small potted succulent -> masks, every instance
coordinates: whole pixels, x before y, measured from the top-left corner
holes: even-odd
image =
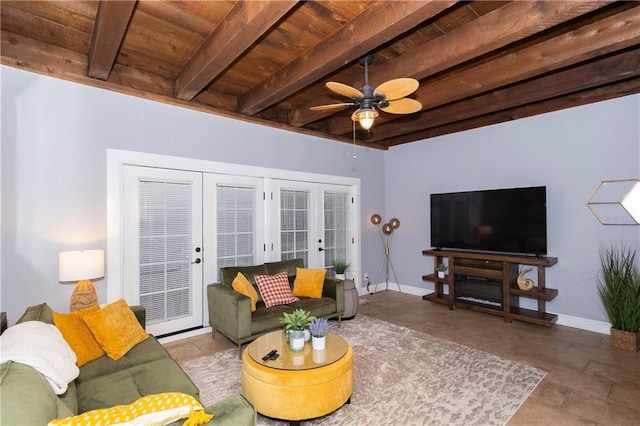
[[[445,274],[447,270],[448,269],[446,264],[442,263],[438,263],[437,267],[436,268],[438,276],[438,278],[445,278]]]
[[[297,309],[292,313],[285,312],[280,320],[281,324],[283,324],[285,332],[289,340],[290,349],[297,352],[303,350],[305,339],[305,331],[308,331],[310,322],[316,318],[312,316],[307,312],[302,309]]]
[[[344,280],[346,272],[349,268],[350,266],[351,265],[344,260],[340,259],[336,259],[332,262],[332,266],[335,273],[335,278]]]
[[[326,334],[328,330],[331,326],[326,318],[315,318],[310,322],[309,326],[309,330],[311,334],[312,338],[312,345],[314,350],[324,350],[326,346]]]

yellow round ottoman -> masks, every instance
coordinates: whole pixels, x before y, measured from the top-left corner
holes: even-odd
[[[306,343],[303,351],[295,352],[289,350],[283,331],[276,331],[260,337],[250,344],[243,353],[242,379],[242,390],[244,395],[254,406],[259,413],[268,417],[291,421],[299,421],[323,416],[336,410],[349,401],[353,390],[353,349],[347,341],[333,333],[327,335],[326,349],[322,351],[314,351],[311,347],[311,342]],[[264,360],[260,359],[274,349],[278,351],[279,357],[275,360]]]

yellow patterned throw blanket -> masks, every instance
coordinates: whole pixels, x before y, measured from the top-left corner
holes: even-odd
[[[176,392],[170,392],[145,396],[128,405],[121,405],[105,409],[99,409],[86,412],[76,416],[52,420],[48,426],[123,425],[142,425],[149,426],[164,425],[180,419],[186,419],[182,426],[198,426],[206,423],[214,417],[206,413],[203,407],[195,397],[187,394]]]

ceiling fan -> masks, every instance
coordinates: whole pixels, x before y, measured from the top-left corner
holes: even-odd
[[[364,86],[360,89],[338,82],[327,82],[326,87],[338,94],[351,98],[351,102],[313,106],[309,110],[318,111],[323,111],[353,106],[360,107],[351,115],[352,121],[358,121],[364,130],[369,130],[372,126],[375,119],[379,114],[375,107],[383,111],[394,114],[410,114],[422,110],[422,105],[419,101],[405,97],[414,92],[419,86],[418,81],[412,78],[398,78],[382,83],[374,89],[368,83],[368,67],[373,61],[373,55],[369,54],[359,59],[359,63],[364,66]]]

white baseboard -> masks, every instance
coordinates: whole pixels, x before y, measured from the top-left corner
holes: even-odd
[[[556,324],[580,329],[594,332],[602,334],[609,335],[611,326],[609,323],[602,321],[587,319],[579,317],[563,314],[559,314],[555,313],[559,316]]]
[[[559,316],[556,324],[584,330],[598,333],[608,335],[610,334],[610,324],[606,322],[578,317],[564,314],[554,313]],[[401,286],[400,287],[402,293],[420,296],[432,293],[434,291],[410,286]],[[389,283],[388,289],[386,283],[380,283],[376,292],[389,290],[394,291],[398,291],[398,285],[395,283]],[[360,288],[360,295],[368,294],[365,287]],[[373,295],[375,286],[370,284],[370,290]]]
[[[209,326],[198,329],[189,331],[188,332],[180,333],[170,336],[160,338],[158,341],[162,344],[168,343],[204,334],[211,333],[213,329]]]

